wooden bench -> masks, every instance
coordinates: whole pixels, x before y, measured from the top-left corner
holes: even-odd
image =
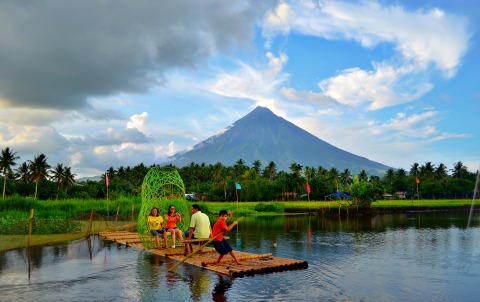
[[[185,243],[191,243],[198,242],[207,241],[211,238],[202,238],[200,239],[189,239],[191,240],[185,239],[180,242]],[[224,239],[231,239],[227,236],[224,236]]]

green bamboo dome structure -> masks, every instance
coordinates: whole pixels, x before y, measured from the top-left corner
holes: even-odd
[[[170,205],[175,205],[176,212],[180,213],[182,220],[177,223],[177,227],[183,231],[187,229],[191,215],[185,197],[185,187],[182,179],[177,170],[173,168],[156,166],[151,168],[146,175],[142,184],[142,204],[137,222],[137,228],[141,242],[145,247],[152,248],[156,248],[156,244],[152,240],[152,236],[146,223],[146,217],[150,214],[152,207],[156,207],[160,210],[158,215],[164,219]],[[160,238],[160,242],[163,244],[163,238]]]

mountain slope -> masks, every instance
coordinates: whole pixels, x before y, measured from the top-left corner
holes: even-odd
[[[251,112],[237,121],[223,133],[212,137],[194,146],[192,150],[175,154],[169,163],[181,168],[193,162],[197,163],[214,164],[219,162],[227,166],[234,165],[239,159],[243,159],[250,167],[255,160],[261,160],[263,169],[271,160],[276,163],[278,171],[283,170],[289,172],[289,167],[294,162],[303,166],[317,167],[321,166],[327,169],[334,167],[341,171],[347,168],[353,173],[357,173],[364,168],[370,175],[383,175],[388,166],[370,160],[342,150],[322,140],[297,126],[278,116],[268,109],[263,107],[257,107]]]

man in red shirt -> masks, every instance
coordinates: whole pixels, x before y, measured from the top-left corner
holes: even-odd
[[[221,210],[219,213],[219,218],[213,227],[212,236],[213,237],[218,234],[222,233],[214,239],[213,244],[216,250],[219,254],[218,258],[216,263],[219,263],[223,256],[229,253],[238,265],[242,264],[237,260],[237,259],[233,250],[228,241],[223,237],[223,233],[231,230],[234,226],[238,224],[236,220],[229,226],[226,225],[226,221],[228,216],[227,210]]]

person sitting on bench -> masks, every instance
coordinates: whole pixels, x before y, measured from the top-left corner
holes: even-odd
[[[203,239],[208,240],[212,231],[209,218],[206,214],[202,213],[198,204],[193,204],[191,209],[192,213],[189,229],[185,233],[186,240],[199,239]],[[193,248],[190,241],[185,244],[185,253],[193,253]],[[199,246],[204,242],[199,241]]]
[[[150,230],[150,233],[154,236],[158,249],[162,249],[159,239],[159,234],[162,234],[164,239],[165,248],[168,248],[167,241],[166,231],[164,227],[164,221],[162,217],[158,215],[159,211],[157,207],[153,207],[151,211],[150,215],[147,216],[147,224]]]
[[[182,235],[182,231],[176,226],[176,223],[181,221],[181,217],[179,213],[175,212],[175,206],[170,204],[167,215],[166,213],[165,215],[166,227],[166,231],[171,233],[172,241],[172,248],[175,248],[175,243],[176,239],[175,236],[177,236],[181,243],[183,239]]]

